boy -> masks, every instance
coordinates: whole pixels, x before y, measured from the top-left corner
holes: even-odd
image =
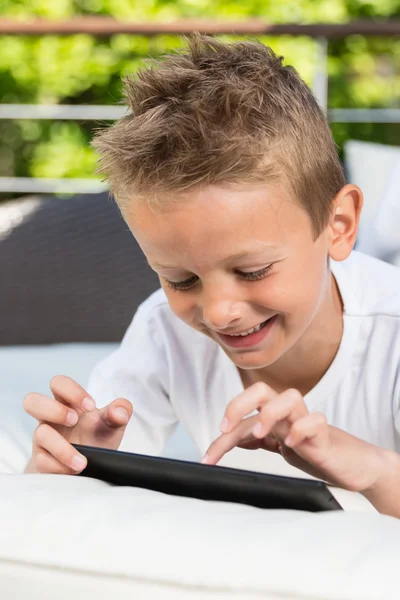
[[[326,118],[297,72],[259,42],[227,43],[195,35],[185,52],[172,55],[126,80],[126,93],[132,113],[98,135],[94,145],[102,156],[100,165],[126,221],[163,286],[140,306],[118,350],[95,368],[87,391],[67,376],[55,376],[50,385],[54,398],[32,393],[24,399],[24,409],[39,421],[33,440],[33,455],[26,472],[77,473],[87,464],[70,442],[158,455],[179,420],[186,426],[204,455],[203,462],[214,465],[234,446],[278,451],[291,464],[330,483],[363,493],[379,511],[400,517],[400,367],[400,272],[394,267],[353,251],[363,197],[356,185],[346,185]]]

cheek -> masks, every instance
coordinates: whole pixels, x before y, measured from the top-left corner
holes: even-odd
[[[291,264],[287,263],[281,271],[269,277],[257,287],[257,292],[253,296],[252,301],[281,313],[290,321],[294,322],[311,316],[315,311],[324,295],[327,278],[326,257],[307,257],[307,260],[296,261]]]
[[[167,297],[169,305],[172,311],[176,316],[187,324],[191,325],[195,319],[196,313],[196,305],[191,296],[190,292],[177,292],[170,289],[167,285],[163,284],[162,286]]]
[[[323,299],[328,279],[327,275],[328,271],[325,256],[320,257],[310,256],[308,260],[301,264],[294,267],[289,276],[287,289],[290,290],[290,296],[288,293],[287,302],[288,310],[300,317],[312,317],[318,308],[320,303]]]

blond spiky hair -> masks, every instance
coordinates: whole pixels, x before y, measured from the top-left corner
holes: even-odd
[[[334,198],[345,182],[343,173],[327,120],[310,90],[292,66],[283,66],[283,59],[259,41],[228,43],[209,37],[196,34],[187,40],[187,49],[165,56],[159,61],[150,60],[135,76],[124,79],[124,90],[131,113],[97,134],[92,144],[100,155],[99,172],[104,174],[123,213],[137,200],[164,203],[197,186],[212,184],[282,181],[309,214],[314,232],[317,236],[326,225]]]

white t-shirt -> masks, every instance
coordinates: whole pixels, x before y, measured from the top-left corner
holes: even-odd
[[[118,349],[96,366],[90,377],[88,389],[100,408],[120,396],[129,399],[134,407],[134,414],[127,428],[120,450],[159,455],[180,421],[192,437],[202,455],[211,443],[220,435],[219,426],[228,403],[244,389],[237,368],[217,343],[185,324],[172,313],[163,290],[159,289],[139,307]],[[342,341],[334,361],[320,381],[304,398],[310,412],[319,411],[325,414],[329,423],[373,444],[400,452],[400,269],[369,256],[354,251],[344,262],[331,262],[331,267],[344,303],[344,325]]]

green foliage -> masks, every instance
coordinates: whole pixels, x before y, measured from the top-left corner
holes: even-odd
[[[96,39],[88,35],[62,36],[50,35],[36,38],[8,36],[0,37],[0,103],[113,104],[121,102],[121,77],[135,72],[145,58],[154,57],[181,46],[182,41],[178,36],[166,35],[152,37],[116,35],[108,39]],[[236,21],[257,18],[273,22],[342,22],[362,18],[400,18],[400,0],[287,0],[280,2],[273,0],[144,0],[139,2],[131,0],[1,0],[0,15],[23,19],[38,17],[50,19],[64,19],[80,15],[108,15],[124,21],[172,21],[179,18],[228,19]],[[89,145],[93,130],[99,122],[11,121],[0,121],[0,175],[51,177],[95,177],[96,159]],[[331,41],[329,45],[329,107],[400,107],[400,40],[393,38],[367,38],[360,36],[351,36],[345,39]],[[293,64],[310,86],[313,82],[316,45],[310,38],[261,36],[262,41],[284,56],[286,63]],[[394,143],[400,139],[400,126],[379,124],[338,124],[332,126],[339,148],[348,137]]]

